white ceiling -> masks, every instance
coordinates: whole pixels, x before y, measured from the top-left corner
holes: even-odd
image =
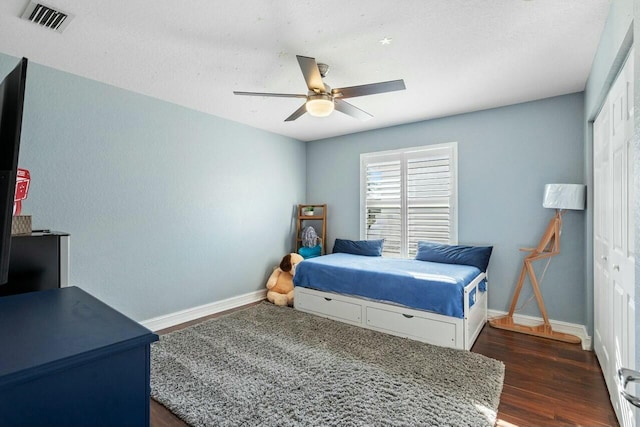
[[[1,0],[0,5],[0,52],[34,61],[41,64],[301,140],[311,140],[539,99],[583,90],[609,8],[609,0],[348,0],[303,1],[299,0],[245,0],[223,1],[199,0],[111,0],[105,1],[69,0],[49,0],[44,3],[76,16],[61,35],[19,18],[29,0]],[[283,121],[304,102],[300,99],[233,96],[232,90],[306,94],[306,88],[295,54],[313,57],[332,66],[325,82],[335,88],[404,78],[407,90],[350,99],[351,103],[375,116],[364,123],[336,111],[326,118],[303,116],[292,123]],[[392,39],[389,45],[379,43],[384,37]]]

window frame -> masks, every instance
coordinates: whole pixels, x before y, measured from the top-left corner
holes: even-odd
[[[458,244],[458,158],[457,141],[444,143],[365,153],[360,153],[360,195],[359,218],[360,239],[366,239],[367,233],[367,216],[366,207],[367,185],[367,163],[378,162],[400,159],[401,187],[401,205],[400,209],[401,223],[401,239],[400,258],[408,258],[409,247],[408,224],[407,179],[407,165],[410,160],[428,153],[448,151],[450,171],[449,222],[449,244]],[[386,256],[396,256],[387,254]]]

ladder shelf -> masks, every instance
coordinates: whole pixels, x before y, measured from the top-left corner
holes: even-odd
[[[326,228],[327,208],[327,204],[299,204],[297,209],[296,222],[297,226],[296,239],[296,252],[301,248],[302,244],[301,234],[304,228],[304,223],[307,221],[312,221],[321,222],[321,232],[316,229],[321,246],[322,254],[326,254]],[[308,208],[313,208],[313,215],[308,215],[305,213]]]

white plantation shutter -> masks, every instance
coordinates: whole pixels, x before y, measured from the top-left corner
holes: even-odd
[[[365,191],[366,209],[365,213],[366,219],[365,240],[384,239],[383,251],[385,255],[401,256],[402,230],[402,219],[401,215],[402,199],[401,160],[393,157],[366,164],[366,187]]]
[[[394,257],[415,257],[418,241],[426,240],[444,243],[457,243],[457,219],[456,204],[457,200],[456,143],[445,144],[387,152],[362,154],[361,159],[362,238],[367,240],[384,238],[383,255]]]
[[[406,195],[407,213],[407,253],[409,257],[415,257],[418,241],[425,240],[443,243],[451,243],[451,201],[453,192],[452,185],[452,168],[449,150],[442,149],[424,153],[412,153],[406,162],[407,174],[407,191]]]

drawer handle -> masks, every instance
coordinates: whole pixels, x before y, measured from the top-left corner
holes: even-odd
[[[415,317],[413,315],[403,314],[402,315],[406,318],[411,318]]]
[[[325,297],[323,298],[327,301],[332,301],[332,299],[330,298]]]

